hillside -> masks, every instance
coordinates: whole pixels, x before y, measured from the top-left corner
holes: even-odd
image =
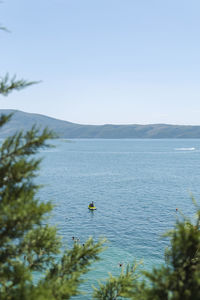
[[[35,124],[43,128],[47,126],[52,129],[62,138],[104,138],[111,139],[115,138],[117,139],[124,138],[200,138],[200,126],[182,125],[155,124],[147,125],[113,125],[109,124],[105,125],[82,125],[73,123],[66,121],[60,120],[43,115],[38,114],[26,113],[21,111],[13,110],[6,110],[0,109],[0,114],[5,114],[14,113],[11,121],[5,126],[0,130],[0,138],[3,138],[16,132],[16,130],[26,130],[31,128]]]

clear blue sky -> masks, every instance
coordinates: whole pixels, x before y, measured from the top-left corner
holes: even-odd
[[[200,124],[200,0],[186,0],[58,0],[5,0],[0,6],[0,23],[9,29],[11,33],[0,32],[0,72],[2,76],[7,72],[29,80],[43,80],[40,84],[33,86],[20,92],[15,92],[8,97],[0,97],[0,108],[12,108],[30,112],[39,113],[73,122],[85,124],[135,124],[161,123],[182,124]]]

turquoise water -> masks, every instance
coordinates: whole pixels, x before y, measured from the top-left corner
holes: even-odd
[[[51,222],[57,225],[64,244],[71,248],[73,242],[72,236],[79,238],[82,244],[90,235],[96,240],[100,237],[106,237],[109,241],[107,250],[101,255],[103,260],[95,265],[95,269],[86,276],[90,280],[82,287],[86,292],[91,291],[91,284],[96,284],[96,279],[106,278],[109,271],[116,275],[120,273],[119,263],[127,264],[137,260],[143,260],[144,268],[149,270],[156,264],[160,264],[164,262],[163,254],[168,242],[161,235],[173,226],[177,215],[176,208],[188,215],[193,215],[194,211],[191,199],[191,192],[199,201],[200,189],[200,170],[199,166],[200,156],[200,140],[189,139],[174,140],[170,139],[160,140],[132,140],[128,139],[122,140],[84,140],[71,140],[70,142],[62,140],[55,141],[56,148],[42,151],[40,152],[44,158],[41,167],[39,178],[39,182],[46,185],[38,194],[43,201],[50,200],[56,205]],[[97,208],[96,212],[89,212],[88,203],[93,200]],[[78,297],[77,299],[87,299],[91,298],[87,295]]]

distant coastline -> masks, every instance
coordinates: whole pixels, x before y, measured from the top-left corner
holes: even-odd
[[[83,125],[61,120],[39,114],[29,113],[24,112],[17,110],[4,109],[0,109],[0,114],[7,114],[14,113],[14,114],[11,120],[7,125],[0,129],[0,138],[4,138],[15,133],[18,130],[26,130],[31,128],[35,124],[41,128],[48,127],[57,133],[60,138],[74,139],[72,138],[93,138],[116,139],[122,139],[127,138],[134,139],[138,138],[145,139],[155,139],[178,138],[200,138],[200,125],[181,125],[159,124],[140,125],[136,124],[128,125],[114,125],[110,124],[102,125]]]

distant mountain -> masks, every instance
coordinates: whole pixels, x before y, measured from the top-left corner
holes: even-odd
[[[5,114],[14,113],[14,114],[10,122],[2,128],[0,130],[0,138],[3,138],[13,134],[18,130],[26,130],[31,128],[35,124],[43,128],[47,126],[51,129],[55,131],[61,138],[104,138],[108,139],[137,138],[200,138],[200,126],[184,125],[153,124],[149,125],[113,125],[109,124],[103,125],[82,125],[73,123],[66,121],[60,120],[43,115],[38,114],[28,113],[16,110],[6,110],[0,109],[0,115]]]

